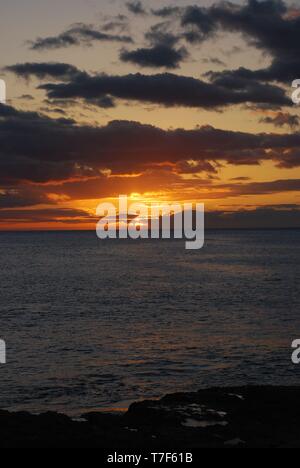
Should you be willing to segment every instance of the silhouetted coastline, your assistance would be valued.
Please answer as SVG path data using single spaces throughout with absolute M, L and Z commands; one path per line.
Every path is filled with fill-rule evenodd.
M 300 387 L 291 387 L 254 386 L 246 387 L 211 388 L 189 393 L 178 393 L 167 395 L 159 400 L 149 400 L 132 404 L 126 413 L 113 413 L 93 412 L 85 414 L 80 418 L 73 419 L 65 415 L 51 412 L 35 415 L 25 412 L 12 413 L 0 410 L 0 447 L 5 448 L 17 447 L 32 448 L 56 447 L 69 448 L 94 448 L 138 449 L 161 449 L 176 448 L 177 450 L 215 447 L 224 448 L 236 447 L 241 448 L 300 448 L 299 418 L 300 414 L 299 400 L 300 396 Z

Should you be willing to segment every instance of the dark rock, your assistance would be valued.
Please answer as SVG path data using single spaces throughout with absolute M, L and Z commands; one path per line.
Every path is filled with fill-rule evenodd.
M 254 447 L 277 448 L 300 448 L 299 420 L 300 414 L 299 400 L 300 396 L 300 387 L 239 387 L 206 389 L 191 393 L 178 393 L 167 395 L 160 400 L 146 401 L 132 404 L 125 414 L 110 414 L 99 412 L 84 414 L 80 420 L 73 420 L 67 416 L 51 412 L 39 415 L 32 415 L 26 412 L 12 413 L 0 410 L 0 446 L 4 448 L 60 447 L 65 448 L 132 448 L 151 449 L 160 448 L 165 450 L 169 448 L 186 449 L 207 447 L 232 448 Z

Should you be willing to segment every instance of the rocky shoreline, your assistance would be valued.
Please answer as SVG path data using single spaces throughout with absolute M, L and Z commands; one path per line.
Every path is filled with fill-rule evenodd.
M 106 448 L 175 449 L 180 450 L 202 448 L 251 448 L 255 447 L 270 448 L 300 448 L 300 431 L 299 427 L 300 409 L 300 387 L 290 387 L 252 386 L 247 387 L 213 388 L 190 393 L 178 393 L 167 395 L 159 400 L 149 400 L 132 404 L 125 414 L 113 413 L 93 412 L 82 415 L 80 419 L 73 419 L 65 415 L 51 412 L 35 415 L 25 412 L 12 413 L 0 410 L 0 448 L 45 448 L 49 447 L 68 448 Z

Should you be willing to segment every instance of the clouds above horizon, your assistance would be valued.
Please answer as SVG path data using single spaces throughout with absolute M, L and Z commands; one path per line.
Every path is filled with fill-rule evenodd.
M 300 192 L 300 179 L 279 180 L 259 182 L 241 178 L 228 183 L 222 183 L 216 176 L 220 162 L 227 162 L 234 165 L 246 164 L 251 165 L 270 160 L 283 167 L 299 166 L 298 148 L 300 144 L 300 134 L 288 135 L 261 134 L 257 135 L 218 130 L 211 127 L 205 127 L 192 130 L 175 129 L 166 131 L 159 128 L 134 122 L 116 121 L 101 127 L 79 126 L 74 122 L 63 119 L 51 119 L 37 113 L 20 111 L 8 106 L 0 105 L 0 217 L 3 223 L 51 223 L 91 223 L 95 220 L 84 211 L 67 210 L 60 204 L 81 198 L 92 199 L 114 196 L 131 191 L 133 185 L 137 191 L 165 190 L 166 186 L 172 187 L 184 196 L 184 193 L 199 199 L 222 200 L 233 197 Z M 27 210 L 26 207 L 56 205 L 56 209 L 45 208 L 40 212 Z M 233 215 L 227 219 L 238 225 L 239 221 Z M 184 174 L 191 175 L 192 179 L 181 178 Z M 222 226 L 222 217 L 219 212 L 217 218 Z
M 261 122 L 273 125 L 276 127 L 281 128 L 286 125 L 292 129 L 299 127 L 300 123 L 300 119 L 298 115 L 294 114 L 279 112 L 277 112 L 272 115 L 266 116 L 261 118 L 260 121 Z
M 113 121 L 104 126 L 80 126 L 70 119 L 61 118 L 53 119 L 37 113 L 21 111 L 9 106 L 0 105 L 0 185 L 5 186 L 17 185 L 26 181 L 37 184 L 71 180 L 81 180 L 99 177 L 100 170 L 109 169 L 114 173 L 144 171 L 158 164 L 167 163 L 177 164 L 187 160 L 197 161 L 196 171 L 214 172 L 214 166 L 208 163 L 222 161 L 235 165 L 247 164 L 254 165 L 264 161 L 273 161 L 280 167 L 300 167 L 299 153 L 300 133 L 278 135 L 274 134 L 256 134 L 219 130 L 209 126 L 202 127 L 191 130 L 177 129 L 167 130 L 133 121 Z M 184 172 L 189 172 L 186 166 L 178 164 L 175 169 Z
M 121 76 L 94 74 L 89 77 L 81 72 L 67 84 L 63 86 L 58 85 L 45 87 L 48 93 L 54 97 L 65 98 L 64 94 L 89 99 L 86 95 L 94 90 L 92 100 L 98 100 L 100 107 L 109 108 L 115 105 L 114 98 L 157 104 L 165 106 L 178 106 L 215 108 L 244 103 L 266 104 L 271 108 L 275 106 L 279 108 L 290 105 L 289 97 L 285 97 L 285 91 L 279 84 L 285 85 L 292 82 L 300 73 L 300 60 L 298 54 L 298 45 L 300 41 L 300 8 L 291 8 L 282 0 L 246 0 L 243 4 L 239 5 L 226 1 L 217 1 L 208 7 L 196 6 L 168 6 L 147 12 L 140 1 L 127 2 L 126 7 L 134 16 L 160 18 L 160 22 L 152 24 L 144 33 L 144 45 L 134 49 L 121 47 L 119 54 L 120 62 L 132 64 L 140 68 L 165 69 L 173 70 L 178 68 L 192 56 L 192 48 L 207 41 L 218 37 L 219 33 L 232 33 L 241 34 L 250 47 L 260 51 L 272 59 L 269 66 L 252 69 L 241 66 L 236 69 L 224 69 L 224 63 L 221 59 L 216 57 L 211 63 L 223 68 L 221 71 L 209 70 L 205 75 L 207 81 L 199 80 L 188 83 L 186 76 L 176 76 L 178 89 L 174 89 L 174 80 L 161 74 L 159 83 L 156 75 L 151 78 L 141 76 L 138 80 L 137 74 Z M 57 36 L 41 38 L 31 42 L 31 50 L 55 49 L 75 45 L 90 45 L 94 42 L 106 41 L 127 44 L 133 43 L 136 39 L 128 35 L 113 33 L 114 28 L 124 26 L 127 18 L 120 14 L 102 26 L 104 31 L 86 23 L 76 23 Z M 156 86 L 170 89 L 164 100 L 157 92 L 152 88 Z M 185 85 L 189 89 L 190 83 L 195 95 L 194 106 Z M 142 86 L 145 90 L 143 94 L 139 91 Z M 145 91 L 150 86 L 149 96 Z M 83 90 L 79 87 L 90 88 Z
M 123 50 L 120 54 L 120 59 L 124 62 L 130 62 L 138 65 L 142 67 L 152 67 L 157 68 L 164 67 L 170 69 L 174 69 L 178 67 L 179 63 L 183 61 L 188 55 L 187 50 L 183 48 L 176 49 L 167 45 L 158 45 L 148 48 L 140 48 L 133 51 Z
M 235 88 L 226 83 L 210 83 L 196 78 L 168 73 L 145 75 L 140 73 L 125 75 L 90 74 L 79 70 L 75 67 L 67 64 L 51 63 L 27 63 L 8 66 L 4 70 L 23 78 L 36 77 L 42 80 L 51 79 L 63 82 L 42 84 L 38 87 L 46 92 L 49 99 L 83 99 L 94 104 L 98 99 L 101 107 L 101 99 L 105 98 L 129 100 L 155 104 L 168 107 L 181 106 L 194 108 L 219 109 L 228 106 L 250 103 L 268 104 L 272 106 L 291 106 L 291 101 L 283 89 L 275 85 L 263 84 L 246 80 L 242 81 Z
M 292 102 L 288 87 L 293 79 L 300 77 L 300 61 L 298 54 L 300 39 L 300 7 L 291 7 L 284 0 L 211 1 L 209 6 L 158 3 L 154 9 L 153 4 L 134 0 L 112 5 L 92 17 L 90 24 L 87 16 L 81 16 L 85 22 L 70 24 L 77 16 L 61 21 L 57 35 L 46 24 L 32 33 L 33 40 L 26 43 L 28 50 L 14 51 L 1 70 L 12 89 L 10 105 L 0 105 L 0 215 L 3 223 L 16 221 L 37 223 L 94 222 L 88 211 L 76 209 L 86 201 L 112 197 L 122 193 L 162 197 L 168 195 L 175 200 L 207 199 L 214 208 L 223 200 L 246 203 L 251 198 L 257 202 L 263 201 L 266 207 L 230 209 L 210 210 L 211 221 L 219 225 L 262 225 L 265 216 L 273 227 L 279 219 L 295 225 L 300 197 L 300 114 Z M 37 52 L 47 52 L 46 58 L 39 62 Z M 264 175 L 258 171 L 262 167 L 271 172 Z
M 277 81 L 286 83 L 291 81 L 300 74 L 300 61 L 298 52 L 300 40 L 300 10 L 291 10 L 283 0 L 247 0 L 245 4 L 239 6 L 227 1 L 216 3 L 208 8 L 193 6 L 182 10 L 181 25 L 191 29 L 186 32 L 186 38 L 192 42 L 202 42 L 222 31 L 241 33 L 250 46 L 269 54 L 272 59 L 271 65 L 266 68 L 256 70 L 240 69 L 224 72 L 225 77 L 250 79 L 255 80 L 265 80 Z M 221 71 L 219 78 L 223 77 Z
M 53 36 L 42 38 L 40 37 L 33 41 L 29 41 L 30 48 L 35 51 L 42 51 L 63 48 L 71 46 L 77 46 L 81 45 L 86 46 L 91 46 L 93 42 L 107 42 L 128 43 L 132 43 L 133 39 L 127 35 L 108 34 L 107 32 L 103 32 L 97 29 L 93 25 L 89 25 L 82 23 L 77 23 L 66 30 L 57 36 Z
M 226 71 L 226 76 L 230 73 L 231 78 L 246 78 L 254 80 L 289 82 L 294 79 L 296 73 L 300 73 L 300 60 L 298 56 L 298 45 L 300 41 L 300 9 L 291 8 L 282 0 L 247 0 L 241 5 L 235 4 L 228 1 L 216 1 L 211 7 L 205 7 L 193 5 L 182 7 L 172 5 L 151 11 L 152 16 L 162 18 L 164 23 L 153 24 L 152 28 L 161 28 L 170 29 L 177 42 L 185 43 L 192 46 L 216 37 L 221 32 L 226 32 L 242 34 L 248 45 L 268 54 L 272 59 L 271 65 L 266 68 L 255 70 L 245 69 Z M 120 18 L 110 22 L 111 31 L 106 27 L 104 32 L 92 25 L 81 23 L 74 24 L 56 36 L 40 38 L 29 42 L 31 50 L 42 50 L 53 49 L 77 45 L 90 45 L 94 42 L 105 41 L 129 43 L 134 41 L 133 37 L 126 35 L 117 35 L 112 33 L 113 25 L 120 24 Z M 157 43 L 149 47 L 141 47 L 135 50 L 127 51 L 125 57 L 130 57 L 132 62 L 140 66 L 170 67 L 170 55 L 171 51 L 175 52 L 170 44 Z M 131 1 L 126 4 L 129 11 L 136 16 L 142 16 L 149 15 L 140 1 Z M 160 61 L 157 57 L 159 46 L 169 47 L 169 53 L 159 53 Z M 171 68 L 179 66 L 180 58 L 172 62 Z M 145 32 L 145 41 L 149 39 Z
M 129 11 L 130 12 L 136 15 L 145 15 L 146 13 L 146 11 L 141 1 L 139 0 L 137 0 L 127 1 L 126 5 Z

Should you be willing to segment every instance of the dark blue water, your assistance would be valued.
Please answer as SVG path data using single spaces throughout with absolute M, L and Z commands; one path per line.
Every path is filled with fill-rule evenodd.
M 300 367 L 291 364 L 291 340 L 300 337 L 300 231 L 221 231 L 207 233 L 205 249 L 186 252 L 183 241 L 166 240 L 122 241 L 115 240 L 99 241 L 93 233 L 0 233 L 1 282 L 0 305 L 0 336 L 7 344 L 7 364 L 0 367 L 0 407 L 34 411 L 57 410 L 73 414 L 92 408 L 123 405 L 127 401 L 156 396 L 179 390 L 193 390 L 210 385 L 255 384 L 300 384 Z

